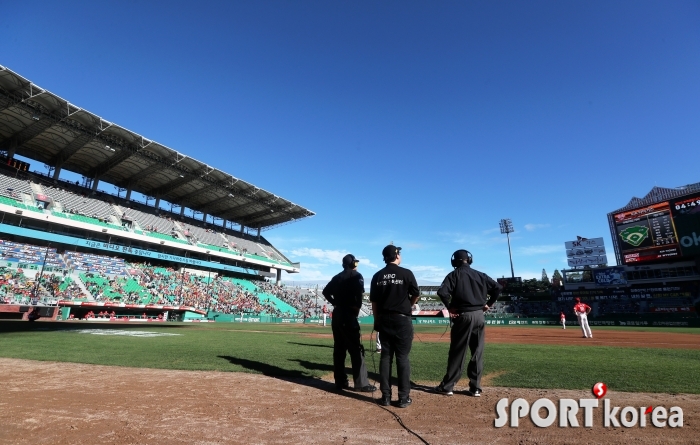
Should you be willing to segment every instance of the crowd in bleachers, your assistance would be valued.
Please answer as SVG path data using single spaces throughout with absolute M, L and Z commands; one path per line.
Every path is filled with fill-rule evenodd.
M 249 290 L 238 284 L 225 280 L 219 280 L 216 284 L 221 287 L 215 287 L 212 303 L 212 310 L 227 314 L 238 314 L 242 313 L 257 314 L 266 314 L 276 316 L 284 316 L 284 313 L 271 303 L 262 301 L 256 292 Z
M 36 286 L 36 277 L 33 279 L 25 275 L 22 269 L 15 270 L 3 267 L 0 267 L 0 301 L 6 304 L 31 304 L 35 286 L 39 297 L 35 301 L 48 301 L 47 294 L 51 301 L 62 300 L 71 300 L 83 297 L 81 289 L 68 277 L 63 274 L 43 274 L 39 279 L 39 285 Z
M 324 298 L 321 297 L 317 300 L 315 293 L 311 290 L 295 287 L 279 286 L 273 283 L 267 282 L 261 282 L 256 285 L 262 292 L 273 295 L 296 309 L 300 312 L 300 316 L 304 318 L 308 318 L 316 316 L 320 313 L 320 308 L 326 303 L 319 303 Z
M 202 310 L 209 310 L 226 314 L 250 313 L 281 316 L 285 315 L 273 303 L 261 301 L 253 284 L 247 289 L 227 279 L 213 275 L 200 275 L 187 271 L 181 272 L 171 268 L 154 267 L 146 263 L 133 263 L 128 266 L 128 277 L 111 277 L 99 271 L 86 274 L 83 279 L 88 290 L 96 301 L 142 304 L 164 304 L 191 307 Z
M 29 283 L 28 278 L 23 274 L 21 270 L 16 270 L 8 269 L 4 267 L 0 267 L 0 300 L 6 304 L 14 303 L 21 304 L 23 303 L 28 304 L 30 301 L 33 285 Z
M 444 305 L 439 301 L 419 301 L 418 304 L 420 308 L 420 310 L 427 311 L 439 311 L 444 309 Z

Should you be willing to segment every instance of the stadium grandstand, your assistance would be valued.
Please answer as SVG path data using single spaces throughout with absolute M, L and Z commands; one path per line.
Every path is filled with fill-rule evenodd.
M 282 272 L 299 273 L 301 265 L 290 260 L 261 235 L 266 230 L 313 216 L 313 212 L 279 196 L 108 121 L 65 100 L 0 65 L 0 246 L 3 302 L 16 304 L 47 303 L 73 309 L 73 315 L 82 318 L 89 312 L 79 308 L 112 307 L 131 317 L 146 307 L 146 318 L 153 318 L 157 312 L 205 314 L 209 311 L 231 314 L 236 311 L 279 316 L 310 312 L 308 298 L 280 286 Z M 43 164 L 44 171 L 31 168 Z M 143 196 L 145 203 L 131 197 Z M 68 181 L 67 176 L 83 178 Z

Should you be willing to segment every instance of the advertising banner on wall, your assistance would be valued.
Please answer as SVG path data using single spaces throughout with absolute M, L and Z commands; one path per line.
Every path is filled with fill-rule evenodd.
M 589 265 L 598 265 L 607 264 L 607 256 L 591 256 L 587 257 L 583 257 L 569 258 L 568 257 L 567 262 L 570 267 L 584 266 Z
M 571 267 L 597 265 L 602 265 L 607 264 L 607 258 L 603 238 L 599 237 L 600 238 L 582 239 L 565 242 L 566 253 L 568 265 Z
M 606 255 L 605 246 L 599 246 L 597 247 L 580 247 L 572 249 L 567 249 L 566 254 L 568 258 L 580 257 L 589 256 L 595 256 Z
M 568 249 L 580 248 L 593 247 L 600 247 L 604 246 L 604 242 L 602 237 L 597 238 L 585 239 L 580 240 L 565 242 L 565 248 Z
M 609 267 L 611 268 L 597 269 L 593 269 L 593 275 L 595 284 L 601 286 L 607 286 L 626 285 L 627 283 L 626 275 L 623 267 Z

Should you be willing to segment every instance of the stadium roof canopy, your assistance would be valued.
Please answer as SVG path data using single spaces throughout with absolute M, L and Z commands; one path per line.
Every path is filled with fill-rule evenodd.
M 311 211 L 199 161 L 117 125 L 72 104 L 4 67 L 0 66 L 0 150 L 11 156 L 18 154 L 56 168 L 56 173 L 64 168 L 82 175 L 93 180 L 94 188 L 102 181 L 152 197 L 157 198 L 248 227 L 264 229 L 314 215 Z
M 692 193 L 700 191 L 700 183 L 695 183 L 675 188 L 669 188 L 654 186 L 643 198 L 633 197 L 626 206 L 611 212 L 608 214 L 610 215 L 621 212 L 659 203 L 682 196 Z

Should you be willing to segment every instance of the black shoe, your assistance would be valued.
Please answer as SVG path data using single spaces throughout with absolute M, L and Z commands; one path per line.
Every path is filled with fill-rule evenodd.
M 480 397 L 482 392 L 480 389 L 471 389 L 466 392 L 466 395 L 473 397 Z
M 404 399 L 399 399 L 397 406 L 399 408 L 406 408 L 412 404 L 412 399 L 409 397 Z
M 433 392 L 444 395 L 448 396 L 452 396 L 453 395 L 453 391 L 446 391 L 441 383 L 440 385 L 434 388 L 433 391 Z
M 337 384 L 335 385 L 335 389 L 338 391 L 349 390 L 351 389 L 348 382 L 343 383 L 345 384 Z
M 376 391 L 376 387 L 373 385 L 365 385 L 367 386 L 356 388 L 355 391 L 357 392 L 361 392 L 368 393 Z
M 377 403 L 381 406 L 390 406 L 391 402 L 391 400 L 389 396 L 382 396 L 382 398 L 377 400 L 379 401 Z

